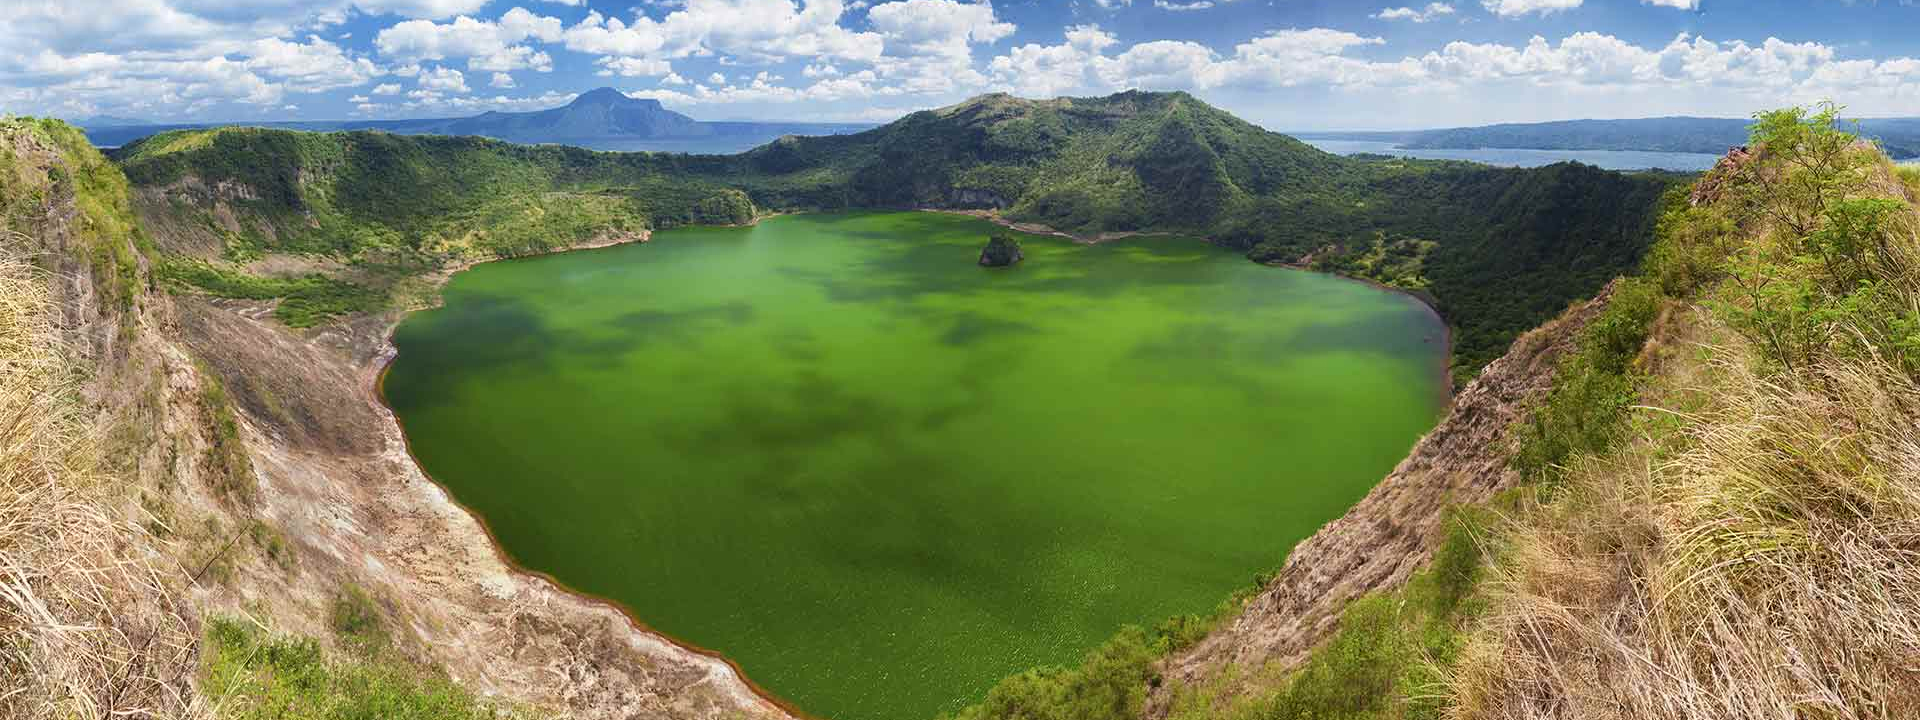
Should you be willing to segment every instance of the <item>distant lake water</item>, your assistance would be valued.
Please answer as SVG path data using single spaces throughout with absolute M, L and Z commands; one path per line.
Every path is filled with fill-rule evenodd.
M 1507 167 L 1538 167 L 1566 161 L 1576 161 L 1610 170 L 1642 170 L 1654 168 L 1681 171 L 1702 171 L 1710 169 L 1721 157 L 1717 155 L 1697 153 L 1597 150 L 1550 150 L 1493 148 L 1477 149 L 1420 149 L 1402 148 L 1394 142 L 1302 139 L 1307 143 L 1326 152 L 1342 155 L 1369 153 L 1426 159 L 1461 160 Z
M 573 586 L 620 603 L 651 626 L 734 659 L 751 679 L 814 715 L 841 720 L 928 720 L 980 698 L 998 678 L 1038 665 L 1072 665 L 1126 624 L 1151 626 L 1173 615 L 1208 612 L 1260 573 L 1278 570 L 1292 545 L 1347 510 L 1399 461 L 1439 415 L 1445 327 L 1413 298 L 1330 276 L 1253 264 L 1237 253 L 1189 238 L 1137 238 L 1089 246 L 1054 237 L 1024 236 L 1026 260 L 1013 268 L 981 269 L 975 259 L 989 234 L 1006 231 L 975 218 L 926 212 L 789 215 L 744 228 L 686 228 L 656 233 L 650 243 L 481 265 L 448 283 L 443 307 L 409 315 L 393 337 L 400 353 L 383 386 L 422 465 L 481 516 L 510 555 Z

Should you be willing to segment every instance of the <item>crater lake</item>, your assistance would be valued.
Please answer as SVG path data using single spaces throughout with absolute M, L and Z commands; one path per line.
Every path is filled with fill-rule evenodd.
M 1336 277 L 1260 265 L 1194 238 L 1138 237 L 1090 245 L 1050 236 L 1021 235 L 1026 261 L 1005 269 L 975 264 L 989 234 L 1006 231 L 972 216 L 881 212 L 782 216 L 744 227 L 660 231 L 647 243 L 480 265 L 451 279 L 440 308 L 414 313 L 398 327 L 383 389 L 422 467 L 479 516 L 516 562 L 623 607 L 649 627 L 734 661 L 753 682 L 807 713 L 836 720 L 929 719 L 976 701 L 1000 678 L 1038 665 L 1072 665 L 1127 624 L 1151 627 L 1174 615 L 1205 614 L 1283 563 L 1289 548 L 1363 497 L 1434 423 L 1444 403 L 1445 325 L 1413 297 Z

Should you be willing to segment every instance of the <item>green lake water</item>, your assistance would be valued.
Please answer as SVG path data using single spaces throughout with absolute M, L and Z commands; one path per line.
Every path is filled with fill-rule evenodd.
M 754 227 L 658 232 L 651 243 L 481 265 L 452 279 L 442 308 L 413 314 L 399 328 L 385 390 L 423 467 L 484 519 L 512 558 L 580 590 L 617 601 L 655 629 L 730 657 L 757 683 L 809 713 L 839 720 L 923 720 L 977 700 L 1001 677 L 1039 664 L 1072 664 L 1123 626 L 1205 611 L 1282 562 L 1291 546 L 1359 500 L 1433 423 L 1440 408 L 1443 326 L 1411 298 L 1333 277 L 1263 266 L 1195 240 L 1145 237 L 1085 247 L 1051 237 L 1024 237 L 1027 261 L 1008 270 L 977 267 L 976 255 L 993 227 L 977 219 L 924 212 L 781 216 Z

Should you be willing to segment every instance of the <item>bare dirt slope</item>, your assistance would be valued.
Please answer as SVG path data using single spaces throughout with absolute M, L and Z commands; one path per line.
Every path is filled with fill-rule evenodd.
M 1550 386 L 1556 361 L 1571 347 L 1579 331 L 1603 309 L 1612 291 L 1609 286 L 1594 299 L 1574 306 L 1559 318 L 1519 338 L 1506 355 L 1492 363 L 1454 399 L 1446 416 L 1379 485 L 1342 517 L 1325 526 L 1293 549 L 1279 574 L 1235 618 L 1198 643 L 1162 662 L 1167 681 L 1156 686 L 1147 706 L 1148 717 L 1165 717 L 1175 688 L 1196 686 L 1224 676 L 1229 667 L 1296 666 L 1336 628 L 1343 608 L 1364 594 L 1399 586 L 1428 561 L 1441 538 L 1447 509 L 1454 506 L 1480 503 L 1517 484 L 1520 476 L 1508 467 L 1510 428 Z

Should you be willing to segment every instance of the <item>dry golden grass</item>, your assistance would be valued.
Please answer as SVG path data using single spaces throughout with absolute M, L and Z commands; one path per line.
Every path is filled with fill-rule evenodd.
M 0 256 L 0 718 L 196 717 L 204 713 L 187 685 L 195 667 L 197 631 L 182 609 L 174 607 L 140 525 L 115 517 L 116 487 L 96 473 L 95 430 L 77 397 L 78 379 L 65 353 L 44 276 L 19 256 Z M 7 230 L 6 247 L 17 253 L 20 237 Z
M 1705 311 L 1688 312 L 1692 347 L 1667 347 L 1682 359 L 1664 364 L 1649 401 L 1668 406 L 1641 410 L 1636 439 L 1613 453 L 1576 462 L 1557 496 L 1528 504 L 1508 520 L 1506 554 L 1493 572 L 1491 608 L 1449 675 L 1453 718 L 1920 718 L 1920 384 L 1886 344 L 1887 308 L 1911 318 L 1920 305 L 1920 236 L 1910 207 L 1896 217 L 1868 272 L 1891 303 L 1832 318 L 1825 328 L 1831 341 L 1808 362 L 1784 368 L 1760 360 L 1763 350 Z M 1911 175 L 1882 164 L 1862 193 L 1910 200 Z M 1759 244 L 1782 242 L 1759 222 L 1741 241 Z
M 1806 381 L 1763 381 L 1736 359 L 1716 361 L 1718 405 L 1693 418 L 1672 456 L 1651 442 L 1575 471 L 1561 500 L 1517 521 L 1509 558 L 1494 586 L 1498 600 L 1453 677 L 1458 717 L 1491 718 L 1890 718 L 1920 715 L 1920 386 L 1883 364 L 1857 362 L 1822 366 Z
M 1906 188 L 1910 198 L 1920 198 L 1920 163 L 1910 161 L 1898 164 L 1894 168 L 1894 177 L 1898 178 Z

